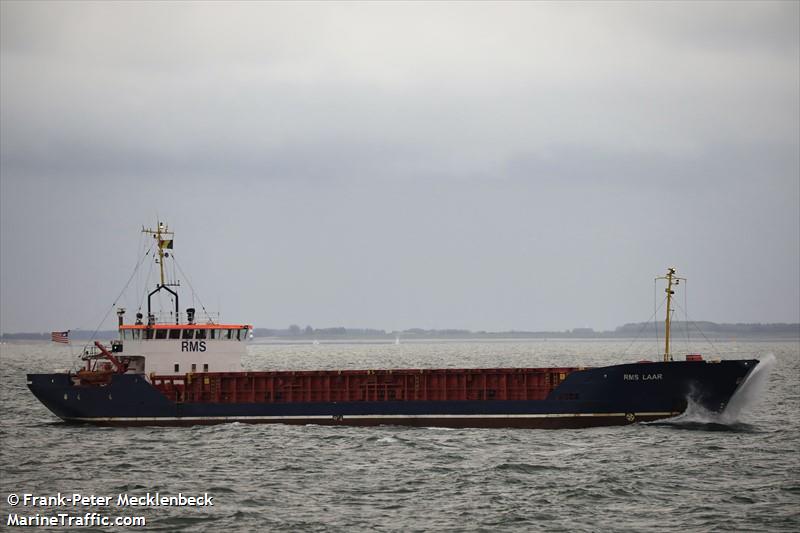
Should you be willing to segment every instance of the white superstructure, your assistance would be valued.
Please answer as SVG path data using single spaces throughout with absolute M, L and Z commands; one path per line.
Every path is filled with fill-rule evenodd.
M 195 321 L 195 308 L 187 308 L 184 315 L 179 309 L 178 280 L 168 280 L 165 259 L 174 260 L 173 245 L 174 232 L 170 231 L 165 223 L 159 222 L 154 230 L 143 228 L 142 232 L 152 236 L 155 241 L 155 252 L 152 256 L 159 267 L 159 282 L 152 291 L 147 293 L 147 316 L 140 309 L 133 324 L 124 324 L 125 309 L 117 310 L 120 339 L 112 343 L 112 358 L 117 358 L 124 363 L 119 366 L 128 372 L 143 373 L 147 375 L 173 375 L 209 372 L 240 372 L 242 368 L 242 357 L 246 352 L 246 344 L 253 326 L 244 324 L 219 324 L 208 315 L 208 322 L 201 324 Z M 173 307 L 167 312 L 159 315 L 169 321 L 161 321 L 152 307 L 152 297 L 157 294 L 172 300 Z M 88 359 L 94 359 L 95 355 L 86 353 Z M 108 359 L 108 351 L 103 355 Z
M 119 325 L 121 345 L 114 350 L 123 356 L 144 356 L 144 373 L 162 375 L 210 372 L 238 372 L 242 370 L 242 357 L 246 352 L 246 342 L 249 337 L 252 326 L 248 325 L 220 324 L 158 324 L 153 326 L 141 325 Z

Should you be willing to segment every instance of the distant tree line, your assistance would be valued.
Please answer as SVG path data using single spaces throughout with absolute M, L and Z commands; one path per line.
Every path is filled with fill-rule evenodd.
M 800 336 L 800 324 L 784 323 L 717 323 L 706 321 L 693 322 L 673 321 L 671 329 L 675 332 L 684 332 L 688 330 L 690 335 L 694 335 L 700 332 L 707 334 L 720 334 L 750 336 L 754 335 L 779 336 Z M 622 334 L 626 336 L 642 331 L 646 334 L 656 334 L 663 335 L 665 331 L 665 322 L 660 322 L 636 323 L 630 323 L 616 328 L 615 333 Z
M 69 330 L 69 339 L 79 341 L 89 341 L 93 339 L 116 339 L 119 335 L 117 330 L 106 330 L 96 332 L 85 330 Z M 17 340 L 51 340 L 51 332 L 24 332 L 20 333 L 4 333 L 0 335 L 0 339 L 4 341 Z
M 353 337 L 382 338 L 392 335 L 383 330 L 364 328 L 349 328 L 341 327 L 319 328 L 313 328 L 309 326 L 302 328 L 298 325 L 294 324 L 285 329 L 255 328 L 253 332 L 254 337 L 286 337 L 309 338 L 338 337 Z
M 580 339 L 589 338 L 629 338 L 641 336 L 650 337 L 664 335 L 664 322 L 659 322 L 623 324 L 612 331 L 596 331 L 591 328 L 576 328 L 560 331 L 519 331 L 515 330 L 498 332 L 476 331 L 461 329 L 429 329 L 413 328 L 400 331 L 388 331 L 380 329 L 335 327 L 323 328 L 314 328 L 309 325 L 303 328 L 295 323 L 284 329 L 255 328 L 253 333 L 256 338 L 319 339 L 353 338 L 374 339 L 393 339 L 398 336 L 404 339 L 447 338 L 535 338 L 543 339 L 570 338 Z M 780 338 L 795 339 L 800 338 L 800 323 L 716 323 L 707 321 L 691 322 L 674 321 L 672 325 L 673 334 L 680 335 L 734 338 Z M 70 341 L 88 341 L 93 339 L 113 339 L 119 337 L 116 330 L 99 331 L 95 334 L 87 330 L 70 331 Z M 33 333 L 3 333 L 0 340 L 6 341 L 23 340 L 50 341 L 50 332 Z
M 515 330 L 494 332 L 459 329 L 430 329 L 414 328 L 398 331 L 389 331 L 376 329 L 339 327 L 325 328 L 301 327 L 295 324 L 283 329 L 255 328 L 254 337 L 292 338 L 303 339 L 347 338 L 393 339 L 398 336 L 405 339 L 446 338 L 626 338 L 640 336 L 664 336 L 664 322 L 650 323 L 631 323 L 620 326 L 612 331 L 596 331 L 592 328 L 577 328 L 559 331 L 519 331 Z M 705 336 L 788 338 L 800 338 L 800 323 L 753 323 L 719 324 L 707 321 L 692 323 L 676 321 L 672 323 L 673 334 L 684 335 L 688 331 L 690 336 Z

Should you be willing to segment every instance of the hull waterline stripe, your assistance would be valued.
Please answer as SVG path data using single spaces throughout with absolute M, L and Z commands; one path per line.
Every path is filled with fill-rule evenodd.
M 388 420 L 411 419 L 532 419 L 559 418 L 604 417 L 625 417 L 628 413 L 571 413 L 557 414 L 549 413 L 545 414 L 450 414 L 410 415 L 397 414 L 393 415 L 323 415 L 265 416 L 256 415 L 252 416 L 215 416 L 159 417 L 68 417 L 67 420 L 86 422 L 133 422 L 198 421 L 245 421 L 320 420 L 329 420 L 333 418 L 350 419 L 384 419 Z M 677 416 L 680 412 L 642 412 L 633 414 L 637 417 L 656 416 Z

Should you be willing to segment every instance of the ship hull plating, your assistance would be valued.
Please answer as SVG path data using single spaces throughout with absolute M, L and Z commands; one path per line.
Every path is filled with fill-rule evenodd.
M 385 424 L 430 427 L 448 427 L 571 428 L 619 425 L 670 418 L 683 412 L 691 401 L 712 412 L 721 412 L 737 389 L 756 366 L 757 359 L 715 362 L 636 363 L 573 371 L 542 400 L 391 400 L 367 401 L 178 401 L 170 398 L 141 375 L 129 374 L 115 375 L 107 385 L 79 385 L 67 374 L 28 374 L 28 386 L 38 399 L 60 418 L 69 422 L 114 426 L 139 426 L 144 425 L 177 426 L 229 423 L 233 422 L 370 426 Z

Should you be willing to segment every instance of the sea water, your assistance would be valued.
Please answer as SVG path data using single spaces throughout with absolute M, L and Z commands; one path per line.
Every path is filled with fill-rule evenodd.
M 763 362 L 723 415 L 692 412 L 671 421 L 617 427 L 565 430 L 407 428 L 392 426 L 370 428 L 233 424 L 183 428 L 106 428 L 63 424 L 32 396 L 25 385 L 25 374 L 69 367 L 79 348 L 40 343 L 0 345 L 2 418 L 0 437 L 0 530 L 18 530 L 7 522 L 11 515 L 143 517 L 147 526 L 135 528 L 90 525 L 85 531 L 364 531 L 800 531 L 800 341 L 781 342 L 719 342 L 703 352 L 706 357 L 760 358 Z M 658 358 L 658 346 L 606 341 L 517 341 L 466 342 L 462 341 L 373 344 L 251 344 L 244 365 L 249 370 L 369 368 L 591 366 Z M 152 505 L 156 498 L 207 497 L 213 505 Z M 8 503 L 10 496 L 62 497 L 40 508 Z M 74 494 L 96 498 L 68 504 L 63 498 Z

